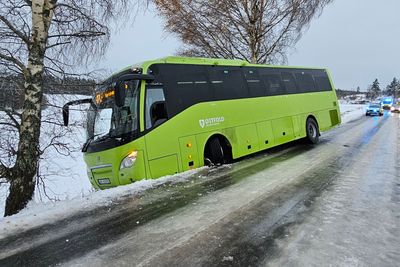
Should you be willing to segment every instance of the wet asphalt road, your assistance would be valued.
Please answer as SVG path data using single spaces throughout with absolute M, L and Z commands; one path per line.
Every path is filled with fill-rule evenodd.
M 57 265 L 78 266 L 292 266 L 398 266 L 400 259 L 400 144 L 400 117 L 389 113 L 382 117 L 362 118 L 323 134 L 319 145 L 313 146 L 296 143 L 277 148 L 243 160 L 229 166 L 203 170 L 186 181 L 166 184 L 134 196 L 127 196 L 111 204 L 95 210 L 83 212 L 65 220 L 20 233 L 0 240 L 0 266 L 53 266 Z

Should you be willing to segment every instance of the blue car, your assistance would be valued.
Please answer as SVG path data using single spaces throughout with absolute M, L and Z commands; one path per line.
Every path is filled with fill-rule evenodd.
M 370 116 L 377 115 L 382 116 L 383 114 L 383 110 L 380 104 L 370 104 L 367 109 L 366 112 L 366 116 Z

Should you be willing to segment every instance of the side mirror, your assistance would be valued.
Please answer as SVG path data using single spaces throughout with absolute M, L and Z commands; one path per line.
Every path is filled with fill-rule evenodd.
M 124 81 L 120 81 L 116 86 L 115 91 L 115 102 L 117 107 L 123 107 L 125 104 L 126 92 L 125 83 Z
M 90 98 L 86 99 L 83 99 L 79 100 L 71 101 L 65 104 L 62 109 L 63 115 L 64 126 L 68 126 L 69 122 L 69 106 L 75 105 L 86 104 L 93 104 L 92 99 Z

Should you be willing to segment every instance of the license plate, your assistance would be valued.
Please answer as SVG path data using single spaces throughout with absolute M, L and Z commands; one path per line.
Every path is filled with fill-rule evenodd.
M 108 178 L 101 178 L 103 179 L 98 179 L 98 183 L 101 185 L 111 184 L 110 179 Z

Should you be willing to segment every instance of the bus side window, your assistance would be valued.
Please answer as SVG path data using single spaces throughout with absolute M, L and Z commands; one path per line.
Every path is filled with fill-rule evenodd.
M 212 90 L 207 76 L 205 72 L 205 68 L 201 67 L 196 69 L 183 70 L 177 74 L 177 79 L 176 84 L 171 93 L 174 95 L 175 106 L 181 111 L 191 106 L 199 103 L 208 101 L 212 100 Z
M 165 101 L 155 101 L 150 107 L 150 114 L 152 126 L 156 126 L 166 121 L 168 118 L 167 114 Z
M 145 126 L 146 130 L 151 128 L 157 124 L 162 123 L 157 120 L 165 120 L 168 118 L 165 105 L 165 101 L 164 92 L 162 87 L 158 85 L 147 85 L 146 91 L 145 112 Z
M 298 89 L 297 88 L 296 82 L 294 76 L 289 72 L 282 72 L 281 74 L 283 82 L 286 88 L 286 90 L 289 94 L 293 94 L 300 93 Z
M 315 73 L 314 75 L 314 79 L 316 83 L 316 87 L 317 85 L 316 91 L 331 91 L 332 89 L 332 87 L 327 74 L 325 71 L 319 71 L 319 73 Z
M 282 82 L 281 76 L 277 73 L 272 73 L 268 74 L 262 75 L 262 79 L 265 85 L 266 89 L 266 95 L 270 96 L 286 94 L 286 91 L 284 86 Z
M 169 117 L 172 117 L 193 105 L 203 102 L 212 101 L 213 95 L 213 91 L 208 79 L 208 71 L 206 66 L 205 66 L 170 64 L 164 64 L 159 66 L 160 75 L 163 79 L 163 84 L 166 101 L 166 105 Z
M 301 93 L 314 92 L 316 91 L 316 88 L 315 83 L 313 78 L 310 74 L 305 71 L 301 71 L 303 72 L 298 72 L 295 74 L 297 82 L 300 88 Z
M 242 71 L 239 67 L 233 67 L 227 66 L 225 67 L 209 67 L 209 76 L 212 86 L 214 90 L 214 94 L 215 100 L 222 100 L 237 99 L 249 97 L 249 94 L 245 82 Z
M 257 69 L 252 69 L 245 67 L 243 71 L 249 92 L 249 96 L 252 97 L 261 97 L 266 95 L 264 86 L 261 81 Z

